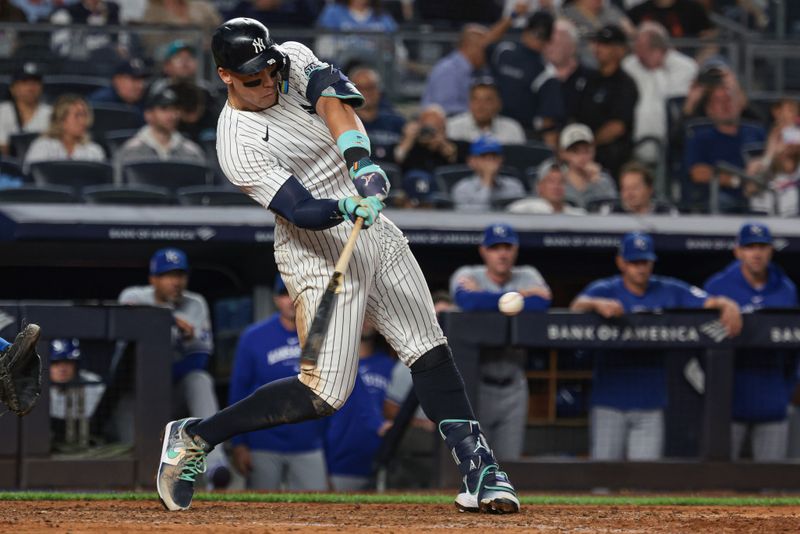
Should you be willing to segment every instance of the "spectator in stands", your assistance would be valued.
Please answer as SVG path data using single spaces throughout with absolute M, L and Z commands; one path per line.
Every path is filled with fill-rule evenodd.
M 210 35 L 213 31 L 222 21 L 222 17 L 212 2 L 205 0 L 150 0 L 142 20 L 144 24 L 197 27 L 203 30 L 203 35 Z M 151 54 L 155 55 L 160 47 L 167 44 L 176 39 L 182 39 L 189 40 L 196 36 L 192 33 L 182 33 L 178 31 L 173 31 L 166 34 L 153 34 L 145 37 Z
M 9 89 L 10 100 L 0 103 L 0 153 L 7 156 L 10 152 L 10 136 L 14 134 L 43 132 L 48 126 L 53 108 L 42 101 L 42 74 L 38 65 L 32 62 L 26 62 L 14 71 Z M 18 158 L 23 158 L 25 154 L 16 154 Z
M 72 94 L 66 94 L 59 97 L 54 104 L 49 125 L 46 131 L 32 143 L 24 159 L 24 167 L 26 171 L 32 163 L 39 161 L 64 160 L 106 161 L 106 156 L 101 146 L 90 140 L 89 129 L 93 120 L 92 110 L 82 97 Z
M 554 17 L 547 11 L 538 11 L 531 16 L 525 29 L 520 36 L 520 43 L 506 41 L 487 47 L 487 55 L 489 67 L 494 77 L 501 97 L 503 108 L 502 113 L 518 121 L 529 133 L 529 137 L 541 140 L 554 147 L 557 140 L 557 129 L 566 116 L 559 83 L 552 69 L 548 67 L 542 54 L 552 35 Z
M 545 57 L 555 70 L 556 76 L 561 82 L 562 99 L 564 103 L 566 116 L 571 118 L 579 107 L 580 95 L 587 83 L 588 77 L 593 71 L 578 60 L 577 50 L 580 38 L 577 28 L 570 20 L 562 17 L 555 21 L 551 40 L 545 49 Z
M 11 0 L 12 5 L 13 4 L 24 12 L 27 18 L 28 22 L 33 23 L 42 22 L 46 22 L 55 8 L 62 3 L 60 0 Z
M 637 159 L 651 163 L 656 163 L 662 152 L 662 148 L 667 139 L 667 101 L 671 98 L 687 95 L 690 87 L 698 72 L 698 67 L 694 60 L 671 47 L 668 34 L 661 24 L 651 22 L 643 22 L 638 28 L 633 48 L 635 52 L 623 59 L 622 66 L 625 71 L 636 83 L 639 97 L 635 112 L 633 140 L 638 143 L 649 138 L 655 139 L 658 144 L 642 143 L 636 149 Z
M 234 467 L 247 478 L 247 488 L 260 490 L 323 491 L 328 487 L 323 445 L 325 421 L 321 419 L 241 434 L 232 439 L 232 459 Z M 236 403 L 267 383 L 297 375 L 299 370 L 301 348 L 296 329 L 296 314 L 294 304 L 281 277 L 276 275 L 272 297 L 277 312 L 267 319 L 250 326 L 242 333 L 237 346 L 231 377 L 229 405 Z
M 594 351 L 594 371 L 590 415 L 590 455 L 593 460 L 616 461 L 625 459 L 637 461 L 655 460 L 662 457 L 664 446 L 664 410 L 667 404 L 667 387 L 663 353 L 645 350 Z M 585 288 L 571 303 L 570 309 L 575 312 L 594 312 L 607 319 L 638 312 L 666 310 L 672 308 L 711 308 L 720 310 L 720 320 L 730 337 L 739 334 L 742 324 L 738 304 L 726 297 L 709 296 L 705 291 L 673 278 L 652 275 L 656 257 L 652 239 L 648 234 L 630 233 L 623 237 L 615 263 L 621 274 L 595 281 Z
M 358 491 L 368 489 L 373 468 L 373 462 L 383 436 L 391 424 L 385 421 L 383 415 L 383 407 L 386 393 L 396 360 L 383 351 L 377 342 L 378 336 L 375 328 L 366 320 L 363 326 L 359 348 L 359 361 L 358 374 L 352 395 L 338 412 L 326 420 L 328 426 L 325 435 L 325 453 L 332 489 L 336 491 Z
M 524 131 L 518 122 L 512 118 L 499 115 L 502 105 L 498 89 L 491 77 L 481 77 L 474 81 L 470 89 L 469 110 L 447 119 L 447 137 L 453 140 L 471 142 L 484 135 L 490 135 L 496 139 L 502 144 L 524 144 L 526 140 Z
M 711 37 L 716 33 L 705 9 L 696 0 L 647 0 L 628 10 L 628 15 L 634 24 L 638 25 L 646 21 L 656 22 L 662 25 L 673 38 Z
M 717 163 L 723 162 L 743 170 L 747 167 L 748 150 L 762 149 L 767 137 L 762 126 L 741 122 L 742 102 L 725 84 L 708 89 L 704 109 L 712 124 L 698 126 L 690 130 L 686 140 L 684 155 L 685 166 L 692 182 L 692 204 L 708 205 L 709 183 L 718 178 L 720 187 L 718 210 L 724 213 L 740 212 L 746 209 L 747 205 L 740 177 L 729 172 L 717 170 Z
M 751 210 L 773 215 L 785 216 L 797 216 L 800 212 L 800 106 L 796 100 L 789 98 L 782 98 L 771 105 L 773 124 L 768 137 L 766 150 L 763 157 L 750 163 L 747 171 L 764 182 L 764 189 L 751 191 L 750 202 Z M 752 184 L 746 184 L 745 188 L 752 187 Z
M 164 248 L 155 252 L 151 258 L 149 268 L 149 285 L 126 287 L 119 296 L 120 305 L 148 305 L 167 309 L 172 312 L 173 322 L 172 354 L 173 416 L 209 417 L 219 410 L 213 379 L 206 369 L 214 348 L 208 304 L 202 295 L 187 290 L 189 275 L 189 264 L 185 252 L 176 248 Z M 230 480 L 230 473 L 224 451 L 219 446 L 207 455 L 207 484 L 213 488 L 226 487 Z
M 592 48 L 599 65 L 599 70 L 588 76 L 586 84 L 579 96 L 576 109 L 572 110 L 573 120 L 588 125 L 594 133 L 597 147 L 597 159 L 613 176 L 617 175 L 620 167 L 631 158 L 634 121 L 634 112 L 638 99 L 638 92 L 635 82 L 621 69 L 621 62 L 627 51 L 627 37 L 619 26 L 606 26 L 592 37 Z
M 582 208 L 574 207 L 566 202 L 566 185 L 565 173 L 560 164 L 554 159 L 548 159 L 540 164 L 537 169 L 535 186 L 536 196 L 526 198 L 516 201 L 509 205 L 507 209 L 510 213 L 525 214 L 551 214 L 582 215 L 587 212 Z
M 789 429 L 787 408 L 797 381 L 797 355 L 795 351 L 752 349 L 736 351 L 734 372 L 731 438 L 731 453 L 733 461 L 741 458 L 744 442 L 749 433 L 753 460 L 757 461 L 776 462 L 786 461 Z M 798 308 L 797 288 L 781 268 L 772 262 L 773 242 L 769 227 L 761 223 L 747 222 L 740 228 L 734 253 L 736 260 L 706 282 L 705 289 L 708 293 L 729 297 L 741 307 L 743 313 L 751 313 L 763 308 Z
M 115 33 L 98 31 L 92 32 L 76 31 L 75 26 L 120 26 L 119 7 L 117 3 L 104 0 L 81 0 L 74 3 L 67 3 L 53 11 L 50 19 L 52 23 L 71 27 L 71 30 L 60 30 L 52 33 L 52 45 L 59 55 L 76 59 L 106 60 L 110 54 L 117 59 L 122 56 L 117 51 L 118 37 Z
M 128 105 L 137 108 L 143 115 L 146 90 L 146 81 L 150 74 L 143 61 L 138 58 L 122 60 L 115 68 L 110 87 L 101 88 L 92 93 L 89 97 L 89 103 L 94 104 L 99 103 Z
M 241 0 L 234 7 L 223 14 L 225 19 L 244 17 L 256 19 L 269 28 L 277 26 L 310 27 L 316 19 L 318 14 L 317 2 L 313 0 Z
M 571 124 L 562 130 L 559 140 L 559 159 L 565 164 L 566 190 L 566 201 L 575 206 L 583 208 L 602 202 L 612 201 L 617 198 L 617 190 L 613 179 L 601 166 L 595 159 L 595 144 L 594 137 L 589 127 L 583 124 Z
M 382 8 L 381 0 L 335 0 L 324 7 L 317 20 L 317 25 L 320 29 L 347 34 L 351 32 L 373 32 L 379 35 L 375 40 L 363 35 L 323 36 L 317 39 L 314 48 L 317 56 L 325 60 L 329 60 L 341 65 L 348 65 L 354 62 L 363 63 L 376 63 L 382 60 L 387 51 L 383 36 L 397 31 L 397 24 L 391 15 Z M 404 64 L 407 52 L 400 41 L 396 46 L 389 44 L 390 52 L 394 49 L 396 66 Z
M 394 162 L 394 149 L 400 141 L 405 123 L 405 119 L 394 112 L 390 105 L 383 100 L 381 76 L 373 69 L 366 67 L 357 67 L 349 73 L 350 80 L 364 97 L 364 104 L 355 111 L 361 120 L 370 139 L 372 155 L 376 160 Z
M 620 200 L 611 205 L 614 212 L 635 215 L 666 214 L 677 215 L 677 210 L 669 204 L 654 199 L 654 177 L 652 171 L 646 166 L 637 162 L 630 162 L 622 167 L 619 178 L 620 188 Z
M 64 443 L 66 436 L 67 420 L 88 420 L 93 416 L 105 391 L 106 387 L 99 375 L 80 367 L 81 356 L 80 343 L 78 339 L 57 338 L 50 341 L 49 375 L 50 383 L 50 404 L 49 411 L 51 422 L 52 441 L 56 443 Z M 77 402 L 78 395 L 83 397 L 82 403 Z
M 634 32 L 634 26 L 623 11 L 610 2 L 602 0 L 575 0 L 563 8 L 562 15 L 571 21 L 577 29 L 580 36 L 580 43 L 586 43 L 597 33 L 606 26 L 617 26 L 626 34 L 631 36 Z M 581 62 L 593 67 L 597 66 L 597 60 L 588 47 L 582 46 L 580 52 Z
M 139 130 L 136 135 L 124 143 L 119 149 L 115 157 L 116 165 L 121 168 L 124 164 L 136 161 L 156 160 L 161 161 L 186 161 L 196 163 L 205 163 L 205 154 L 202 148 L 176 131 L 179 119 L 178 100 L 176 92 L 170 86 L 160 90 L 156 87 L 156 91 L 148 96 L 145 107 L 145 115 L 146 125 Z
M 525 193 L 524 186 L 517 177 L 505 176 L 500 174 L 503 161 L 502 146 L 497 140 L 489 136 L 481 136 L 470 145 L 470 154 L 467 160 L 469 167 L 474 171 L 474 175 L 459 180 L 452 189 L 452 199 L 456 209 L 483 211 L 487 211 L 493 208 L 496 202 L 506 202 L 523 197 Z
M 216 124 L 220 109 L 217 92 L 205 81 L 197 82 L 198 62 L 196 56 L 197 52 L 194 47 L 184 40 L 176 40 L 169 43 L 163 50 L 162 65 L 162 78 L 152 85 L 169 83 L 178 95 L 180 115 L 179 130 L 192 139 L 198 142 L 207 139 L 213 139 L 216 134 Z
M 422 101 L 424 107 L 434 104 L 441 106 L 449 116 L 468 111 L 469 91 L 473 80 L 486 75 L 487 46 L 498 41 L 511 26 L 514 19 L 526 19 L 528 5 L 523 2 L 517 2 L 511 15 L 502 17 L 490 28 L 475 24 L 467 24 L 462 29 L 457 49 L 438 61 L 429 75 Z
M 413 170 L 420 170 L 432 175 L 436 167 L 455 163 L 457 156 L 457 146 L 446 138 L 446 118 L 443 109 L 436 105 L 431 105 L 422 110 L 417 120 L 410 121 L 405 125 L 400 143 L 396 146 L 394 151 L 395 159 L 402 167 L 404 173 Z
M 552 297 L 549 287 L 536 269 L 531 266 L 515 266 L 519 245 L 519 238 L 513 228 L 506 224 L 492 224 L 485 229 L 482 244 L 478 249 L 484 264 L 460 267 L 450 278 L 450 289 L 456 304 L 464 311 L 497 311 L 499 298 L 508 291 L 516 291 L 524 296 L 524 311 L 543 311 L 549 308 Z M 528 393 L 528 382 L 524 371 L 527 359 L 526 351 L 510 347 L 493 350 L 482 350 L 480 368 L 481 381 L 478 390 L 478 419 L 486 435 L 495 445 L 494 452 L 498 460 L 517 460 L 522 454 L 525 429 L 527 425 Z
M 434 104 L 441 106 L 449 116 L 468 111 L 469 91 L 471 80 L 482 71 L 486 61 L 485 50 L 488 31 L 486 27 L 475 24 L 468 24 L 463 27 L 455 50 L 437 62 L 429 75 L 421 103 L 424 108 Z

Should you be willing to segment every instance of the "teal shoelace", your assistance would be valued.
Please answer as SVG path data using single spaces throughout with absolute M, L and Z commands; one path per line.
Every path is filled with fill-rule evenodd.
M 197 476 L 206 472 L 207 467 L 205 454 L 201 449 L 194 448 L 186 450 L 186 457 L 178 479 L 194 483 Z

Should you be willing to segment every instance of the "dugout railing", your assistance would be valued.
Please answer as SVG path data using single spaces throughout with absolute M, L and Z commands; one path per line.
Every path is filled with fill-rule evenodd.
M 442 322 L 472 402 L 477 407 L 481 348 L 511 345 L 534 349 L 641 349 L 665 352 L 667 361 L 689 351 L 700 352 L 705 373 L 705 390 L 702 400 L 701 414 L 696 414 L 700 428 L 697 452 L 695 457 L 669 458 L 653 462 L 602 462 L 574 457 L 540 459 L 533 457 L 503 464 L 520 490 L 590 490 L 596 488 L 687 491 L 698 490 L 800 490 L 800 462 L 760 463 L 749 461 L 730 461 L 730 435 L 734 357 L 736 349 L 800 350 L 800 310 L 773 310 L 744 315 L 744 329 L 740 336 L 730 340 L 722 335 L 716 312 L 694 311 L 627 315 L 615 320 L 605 320 L 595 314 L 577 314 L 555 311 L 543 314 L 523 314 L 509 318 L 497 313 L 444 313 Z M 450 455 L 441 447 L 436 485 L 443 487 L 453 487 L 459 483 Z
M 0 418 L 0 488 L 27 489 L 61 487 L 88 488 L 116 488 L 151 487 L 159 457 L 160 432 L 171 417 L 171 316 L 168 310 L 150 307 L 107 305 L 76 305 L 70 302 L 35 303 L 5 301 L 0 304 L 0 335 L 11 340 L 23 323 L 36 322 L 42 327 L 42 335 L 37 348 L 43 360 L 42 394 L 34 410 L 22 419 L 9 412 Z M 135 401 L 132 413 L 133 441 L 127 454 L 109 458 L 86 457 L 53 454 L 51 450 L 50 391 L 48 368 L 48 341 L 56 338 L 77 338 L 81 340 L 103 340 L 111 342 L 126 342 L 130 348 L 127 354 L 131 361 L 125 381 L 131 383 Z M 104 381 L 115 377 L 103 376 Z

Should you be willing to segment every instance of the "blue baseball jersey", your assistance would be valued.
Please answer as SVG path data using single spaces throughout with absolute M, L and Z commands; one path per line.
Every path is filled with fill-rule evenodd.
M 378 351 L 368 357 L 359 359 L 359 374 L 367 389 L 374 403 L 382 413 L 383 404 L 396 360 L 384 352 Z
M 340 410 L 330 417 L 325 419 L 327 426 L 325 434 L 325 453 L 328 471 L 332 475 L 367 477 L 371 474 L 373 460 L 382 440 L 377 431 L 383 423 L 382 406 L 377 405 L 372 394 L 362 378 L 362 373 L 357 373 L 353 391 Z
M 299 360 L 301 349 L 296 331 L 286 329 L 279 320 L 279 315 L 275 314 L 267 320 L 250 326 L 241 336 L 237 347 L 230 385 L 229 404 L 235 403 L 249 395 L 264 384 L 280 379 L 295 376 L 299 373 Z M 231 440 L 234 445 L 244 444 L 253 449 L 284 453 L 297 453 L 322 449 L 323 444 L 324 420 L 319 419 L 288 425 L 238 435 Z
M 595 351 L 595 366 L 592 390 L 592 405 L 608 407 L 623 410 L 646 409 L 661 409 L 667 405 L 667 390 L 663 354 L 657 352 L 636 350 L 638 351 Z M 708 296 L 706 292 L 677 279 L 653 275 L 644 294 L 640 296 L 632 293 L 624 286 L 621 275 L 594 281 L 579 296 L 614 299 L 621 302 L 626 313 L 657 311 L 673 308 L 702 308 Z
M 794 370 L 796 363 L 796 353 L 789 351 L 767 350 L 736 351 L 732 416 L 735 421 L 756 422 L 778 421 L 786 419 L 788 405 L 796 380 Z M 705 288 L 709 293 L 727 296 L 738 303 L 744 314 L 764 308 L 798 307 L 797 289 L 795 285 L 777 265 L 769 264 L 767 283 L 761 288 L 752 287 L 742 274 L 741 263 L 737 260 L 706 281 Z

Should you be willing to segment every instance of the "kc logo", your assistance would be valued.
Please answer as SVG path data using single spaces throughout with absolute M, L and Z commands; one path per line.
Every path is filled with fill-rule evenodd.
M 253 39 L 252 44 L 254 47 L 256 53 L 258 53 L 263 52 L 266 48 L 263 38 L 258 37 L 260 38 L 257 38 Z

